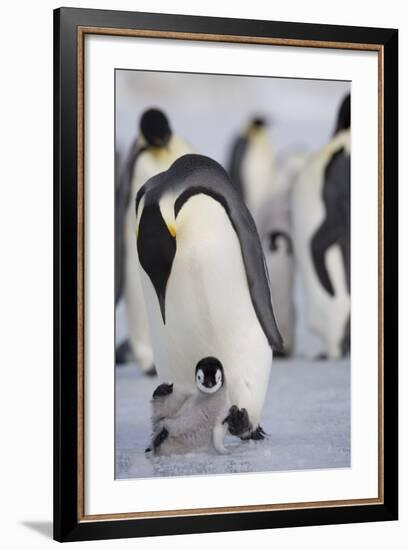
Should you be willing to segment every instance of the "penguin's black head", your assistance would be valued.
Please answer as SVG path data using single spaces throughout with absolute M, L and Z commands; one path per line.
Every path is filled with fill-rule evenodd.
M 153 147 L 165 147 L 168 143 L 171 137 L 172 133 L 167 117 L 161 110 L 155 109 L 148 109 L 143 114 L 140 123 L 140 130 L 149 145 Z
M 137 236 L 137 248 L 140 265 L 149 277 L 156 292 L 164 325 L 166 321 L 165 301 L 167 282 L 171 272 L 173 262 L 176 252 L 176 244 L 175 231 L 173 227 L 168 227 L 163 219 L 159 205 L 156 201 L 145 206 L 141 215 Z
M 206 357 L 199 361 L 196 366 L 196 383 L 199 390 L 205 393 L 213 394 L 221 388 L 224 382 L 224 373 L 222 365 L 220 361 L 213 357 Z
M 349 129 L 351 124 L 351 97 L 348 93 L 344 98 L 340 106 L 337 119 L 336 127 L 334 135 L 343 130 Z

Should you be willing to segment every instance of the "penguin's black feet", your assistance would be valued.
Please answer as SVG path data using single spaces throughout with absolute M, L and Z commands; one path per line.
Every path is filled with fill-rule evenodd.
M 321 353 L 319 353 L 315 358 L 316 361 L 324 361 L 328 359 L 328 357 L 327 353 L 323 352 Z
M 163 427 L 161 431 L 156 435 L 153 441 L 153 450 L 156 452 L 160 446 L 167 438 L 169 434 L 168 430 L 164 427 Z
M 265 432 L 262 427 L 258 425 L 258 427 L 250 433 L 250 435 L 248 439 L 257 440 L 264 440 L 267 434 Z
M 273 352 L 273 357 L 276 358 L 283 359 L 288 358 L 289 355 L 288 351 L 286 351 L 283 347 L 283 349 L 276 351 Z
M 228 416 L 224 419 L 223 423 L 228 423 L 228 427 L 229 431 L 232 435 L 237 436 L 244 438 L 250 435 L 252 428 L 249 418 L 247 410 L 245 408 L 239 409 L 235 404 L 230 408 Z
M 133 353 L 130 344 L 129 340 L 126 339 L 116 348 L 115 353 L 115 361 L 116 365 L 122 365 L 133 361 Z
M 154 390 L 152 398 L 155 399 L 159 397 L 163 397 L 168 395 L 172 393 L 173 391 L 173 384 L 168 384 L 165 383 L 161 384 Z
M 157 372 L 154 364 L 152 364 L 150 368 L 148 370 L 144 371 L 144 374 L 149 377 L 153 377 L 157 375 Z

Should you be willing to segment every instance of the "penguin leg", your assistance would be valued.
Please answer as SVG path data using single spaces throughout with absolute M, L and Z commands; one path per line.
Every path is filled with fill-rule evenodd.
M 240 437 L 243 439 L 248 438 L 249 440 L 252 429 L 252 425 L 249 419 L 248 413 L 245 408 L 240 409 L 234 404 L 229 410 L 228 416 L 224 419 L 223 423 L 227 423 L 229 431 L 232 435 Z
M 224 422 L 223 424 L 218 424 L 214 427 L 212 436 L 213 442 L 214 447 L 218 453 L 224 455 L 229 454 L 229 450 L 224 446 L 224 441 L 226 434 L 227 428 Z

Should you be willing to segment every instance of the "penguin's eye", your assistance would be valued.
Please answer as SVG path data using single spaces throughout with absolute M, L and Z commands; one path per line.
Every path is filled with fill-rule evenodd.
M 197 378 L 199 382 L 203 382 L 204 378 L 202 371 L 199 371 L 197 374 Z
M 216 381 L 217 383 L 221 381 L 222 377 L 221 371 L 218 370 L 216 373 Z

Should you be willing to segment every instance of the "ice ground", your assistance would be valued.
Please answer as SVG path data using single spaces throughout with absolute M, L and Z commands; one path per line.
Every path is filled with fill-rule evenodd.
M 142 478 L 160 476 L 182 476 L 189 475 L 307 469 L 341 468 L 350 466 L 350 360 L 332 361 L 310 361 L 296 358 L 289 360 L 274 360 L 269 388 L 261 425 L 270 436 L 263 442 L 242 442 L 236 438 L 229 437 L 225 443 L 232 451 L 226 456 L 210 453 L 181 456 L 148 458 L 144 451 L 149 442 L 150 426 L 150 397 L 158 382 L 158 378 L 148 378 L 142 375 L 134 364 L 116 368 L 116 478 Z

